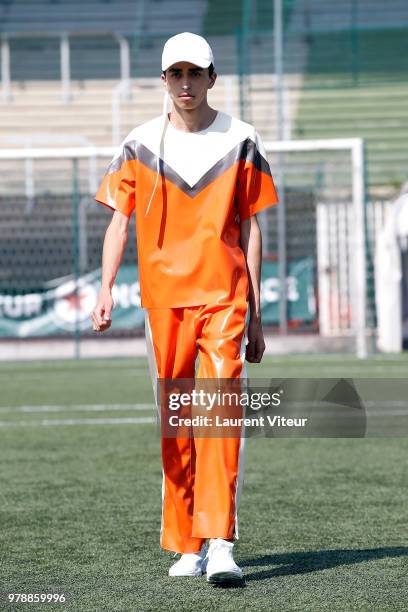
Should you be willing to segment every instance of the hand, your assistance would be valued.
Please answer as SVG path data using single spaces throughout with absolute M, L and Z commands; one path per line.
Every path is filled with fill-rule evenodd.
M 114 305 L 111 293 L 111 291 L 107 289 L 101 289 L 98 297 L 98 301 L 93 311 L 91 316 L 93 325 L 93 330 L 97 332 L 101 332 L 105 331 L 110 328 L 112 322 L 111 319 L 111 312 Z
M 265 350 L 265 345 L 262 324 L 260 319 L 250 319 L 247 332 L 248 338 L 248 343 L 246 346 L 246 361 L 253 363 L 258 363 L 261 361 L 263 354 Z

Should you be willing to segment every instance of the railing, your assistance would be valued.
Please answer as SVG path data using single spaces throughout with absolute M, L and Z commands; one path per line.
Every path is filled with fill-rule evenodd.
M 132 97 L 131 85 L 132 85 L 130 78 L 125 78 L 112 89 L 112 101 L 111 105 L 112 109 L 112 145 L 114 146 L 119 144 L 121 139 L 121 103 L 123 96 L 128 101 L 130 101 Z
M 118 43 L 120 57 L 120 76 L 121 80 L 130 79 L 130 49 L 128 39 L 124 36 L 107 31 L 98 31 L 96 32 L 64 33 L 34 32 L 29 34 L 25 33 L 19 33 L 2 35 L 1 48 L 2 98 L 4 102 L 12 102 L 11 82 L 12 80 L 11 71 L 10 48 L 10 40 L 16 38 L 32 38 L 34 37 L 59 39 L 60 62 L 61 100 L 65 103 L 70 102 L 72 98 L 71 89 L 71 71 L 70 48 L 70 37 L 109 36 Z

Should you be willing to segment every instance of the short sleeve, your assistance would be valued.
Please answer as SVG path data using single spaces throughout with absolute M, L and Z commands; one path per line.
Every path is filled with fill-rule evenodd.
M 132 214 L 135 208 L 135 162 L 136 164 L 133 142 L 125 140 L 118 148 L 102 180 L 95 198 L 96 201 L 114 210 L 118 210 L 129 218 Z
M 236 199 L 240 222 L 268 207 L 278 203 L 278 195 L 274 183 L 269 164 L 267 160 L 264 146 L 258 133 L 254 130 L 252 137 L 247 139 L 240 163 Z

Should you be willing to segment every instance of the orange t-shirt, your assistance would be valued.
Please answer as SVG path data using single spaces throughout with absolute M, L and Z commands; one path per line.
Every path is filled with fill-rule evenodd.
M 240 222 L 279 201 L 262 142 L 254 127 L 219 111 L 209 128 L 198 132 L 184 132 L 177 129 L 167 119 L 162 139 L 163 118 L 158 117 L 132 130 L 119 147 L 108 168 L 95 197 L 97 201 L 130 217 L 135 209 L 141 301 L 142 308 L 174 308 L 248 299 L 248 280 L 245 256 L 240 245 Z M 160 164 L 160 176 L 155 190 L 157 160 Z

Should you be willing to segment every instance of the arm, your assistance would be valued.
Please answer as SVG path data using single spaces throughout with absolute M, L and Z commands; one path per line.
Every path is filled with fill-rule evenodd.
M 260 289 L 262 246 L 262 237 L 256 214 L 254 214 L 241 222 L 241 243 L 247 263 L 249 286 L 249 304 L 250 314 L 248 328 L 248 343 L 246 349 L 246 358 L 248 362 L 259 363 L 261 360 L 265 349 L 265 345 L 262 327 L 260 304 Z
M 102 332 L 108 329 L 111 325 L 111 313 L 113 306 L 112 289 L 122 258 L 128 235 L 128 231 L 129 217 L 118 211 L 114 211 L 111 221 L 106 231 L 103 245 L 102 264 L 102 281 L 97 304 L 92 313 L 92 321 L 94 331 Z

